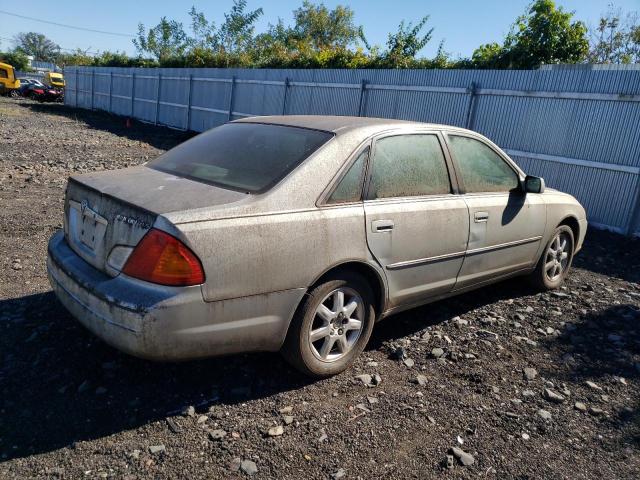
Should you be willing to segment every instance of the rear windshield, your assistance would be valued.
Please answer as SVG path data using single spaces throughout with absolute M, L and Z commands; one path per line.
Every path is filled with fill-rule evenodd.
M 246 192 L 257 193 L 267 190 L 285 176 L 333 136 L 330 132 L 278 125 L 253 123 L 230 123 L 205 132 L 174 148 L 147 164 L 148 167 L 195 180 Z

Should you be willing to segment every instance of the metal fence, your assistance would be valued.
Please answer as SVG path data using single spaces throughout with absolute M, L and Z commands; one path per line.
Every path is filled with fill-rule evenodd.
M 16 78 L 29 78 L 36 79 L 42 81 L 44 77 L 44 73 L 36 72 L 30 72 L 16 71 L 15 74 Z
M 572 193 L 586 206 L 591 224 L 621 233 L 640 233 L 640 70 L 622 69 L 556 69 L 527 71 L 424 70 L 329 70 L 245 69 L 144 69 L 67 67 L 65 103 L 79 108 L 98 109 L 173 128 L 203 131 L 232 119 L 257 115 L 302 114 L 328 114 L 396 118 L 454 125 L 473 129 L 493 139 L 528 173 L 545 177 L 548 186 Z

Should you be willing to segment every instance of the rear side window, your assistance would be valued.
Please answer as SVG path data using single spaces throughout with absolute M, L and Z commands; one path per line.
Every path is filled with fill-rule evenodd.
M 268 190 L 331 138 L 334 133 L 295 127 L 254 123 L 229 123 L 205 132 L 179 145 L 147 164 L 148 167 L 195 180 L 251 193 L 258 193 Z
M 453 154 L 458 164 L 466 192 L 507 192 L 519 188 L 519 180 L 515 171 L 492 149 L 484 143 L 469 137 L 449 135 L 449 143 Z
M 341 180 L 336 188 L 329 198 L 327 203 L 335 203 L 358 202 L 361 198 L 365 164 L 369 151 L 367 147 L 358 157 L 346 174 Z
M 430 134 L 413 134 L 387 137 L 380 139 L 376 142 L 371 179 L 371 192 L 374 198 L 383 198 L 443 194 L 451 193 L 451 186 L 445 160 L 440 143 L 436 135 Z

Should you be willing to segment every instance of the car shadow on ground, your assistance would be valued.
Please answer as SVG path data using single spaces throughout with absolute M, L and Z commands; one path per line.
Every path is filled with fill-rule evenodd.
M 89 110 L 77 108 L 58 103 L 41 103 L 28 100 L 19 100 L 17 104 L 38 113 L 44 113 L 63 116 L 71 120 L 85 123 L 89 128 L 108 132 L 118 136 L 145 143 L 162 150 L 168 150 L 194 136 L 197 132 L 187 132 L 156 125 L 144 123 L 131 119 L 127 127 L 127 117 L 121 116 L 98 110 Z
M 57 300 L 52 292 L 0 301 L 2 317 L 0 389 L 3 393 L 0 403 L 0 456 L 2 460 L 42 453 L 66 447 L 72 448 L 75 442 L 98 438 L 160 420 L 180 412 L 187 406 L 194 405 L 198 412 L 206 412 L 212 405 L 229 405 L 267 397 L 300 388 L 313 382 L 290 368 L 276 353 L 263 353 L 232 356 L 180 363 L 160 364 L 139 359 L 123 354 L 103 343 L 78 324 Z M 393 316 L 378 325 L 368 347 L 369 351 L 470 310 L 502 299 L 531 293 L 521 282 L 511 282 L 499 288 L 485 289 Z

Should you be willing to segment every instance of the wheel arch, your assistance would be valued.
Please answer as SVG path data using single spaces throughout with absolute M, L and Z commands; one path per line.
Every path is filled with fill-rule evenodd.
M 568 226 L 572 231 L 574 238 L 574 242 L 578 242 L 579 237 L 580 233 L 580 226 L 577 218 L 572 215 L 569 215 L 562 220 L 558 225 L 558 227 L 564 225 Z M 575 244 L 574 247 L 575 249 Z
M 375 298 L 376 315 L 378 319 L 385 309 L 386 304 L 387 292 L 386 283 L 383 277 L 383 273 L 379 271 L 373 266 L 365 262 L 357 260 L 343 262 L 330 267 L 316 277 L 314 281 L 309 285 L 309 289 L 331 277 L 339 276 L 340 272 L 355 272 L 364 278 L 370 286 Z

